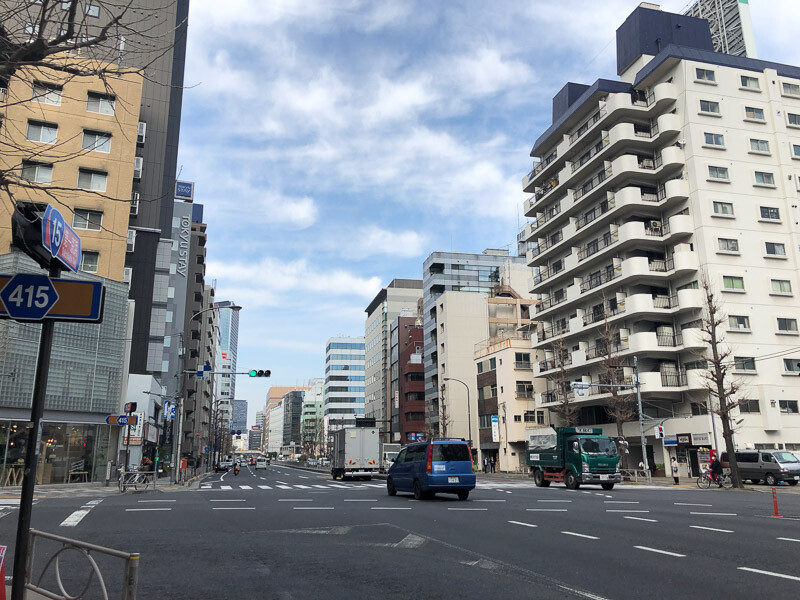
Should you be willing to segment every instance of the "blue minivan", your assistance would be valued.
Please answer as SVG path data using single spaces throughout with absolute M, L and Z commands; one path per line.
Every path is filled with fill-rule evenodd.
M 395 461 L 387 472 L 387 491 L 390 496 L 394 496 L 398 492 L 412 492 L 417 500 L 432 498 L 437 493 L 457 493 L 459 500 L 466 500 L 471 490 L 475 488 L 476 478 L 470 450 L 466 441 L 446 439 L 412 444 L 401 449 Z

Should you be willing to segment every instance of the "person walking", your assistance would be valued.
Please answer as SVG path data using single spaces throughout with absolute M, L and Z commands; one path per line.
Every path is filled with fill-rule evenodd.
M 679 469 L 677 461 L 674 456 L 671 460 L 671 468 L 672 474 L 674 481 L 674 485 L 679 485 Z
M 483 470 L 485 474 L 488 473 L 488 465 L 489 467 L 488 458 L 486 457 L 484 457 L 483 462 Z
M 495 472 L 495 467 L 496 461 L 495 457 L 492 457 L 491 460 L 491 473 L 494 474 Z

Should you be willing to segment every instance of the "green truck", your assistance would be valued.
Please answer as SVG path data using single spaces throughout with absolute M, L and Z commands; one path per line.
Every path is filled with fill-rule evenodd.
M 568 489 L 578 489 L 581 484 L 600 484 L 604 490 L 610 490 L 622 480 L 619 470 L 620 457 L 614 438 L 602 435 L 602 429 L 587 427 L 545 427 L 526 430 L 526 459 L 536 486 L 547 487 L 552 482 L 564 482 Z

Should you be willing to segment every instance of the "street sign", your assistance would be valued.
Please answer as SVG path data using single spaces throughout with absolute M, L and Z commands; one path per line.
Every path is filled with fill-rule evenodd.
M 80 265 L 81 253 L 81 241 L 78 235 L 66 222 L 62 214 L 49 204 L 42 219 L 42 245 L 50 252 L 52 256 L 58 259 L 68 268 L 73 271 L 77 271 Z
M 46 275 L 21 273 L 13 276 L 9 279 L 0 292 L 0 298 L 9 317 L 13 319 L 24 320 L 41 320 L 55 304 L 59 297 L 50 279 Z
M 118 415 L 107 416 L 106 423 L 112 425 L 124 426 L 131 425 L 136 425 L 138 421 L 138 416 Z
M 18 274 L 14 275 L 0 275 L 0 318 L 10 318 L 18 320 L 43 320 L 89 322 L 98 323 L 102 321 L 105 290 L 101 282 L 55 278 L 50 278 L 40 274 Z
M 123 412 L 127 413 L 131 413 L 136 411 L 138 406 L 137 407 L 137 402 L 126 402 L 124 406 L 124 410 Z
M 165 421 L 174 421 L 176 412 L 176 407 L 175 403 L 171 402 L 164 402 L 164 417 Z
M 497 415 L 491 415 L 491 422 L 492 442 L 500 442 L 499 435 L 499 421 Z

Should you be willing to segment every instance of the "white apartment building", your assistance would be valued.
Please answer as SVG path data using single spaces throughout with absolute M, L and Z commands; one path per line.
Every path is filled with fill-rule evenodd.
M 335 337 L 329 339 L 326 347 L 325 362 L 324 418 L 326 433 L 335 430 L 354 425 L 356 417 L 364 416 L 364 363 L 364 337 Z
M 672 455 L 696 471 L 697 447 L 724 446 L 720 424 L 707 415 L 708 397 L 702 377 L 706 347 L 700 328 L 703 311 L 701 277 L 708 277 L 728 319 L 723 341 L 733 350 L 736 377 L 742 381 L 742 405 L 735 419 L 737 447 L 800 449 L 800 347 L 797 321 L 800 316 L 800 279 L 798 273 L 800 238 L 800 68 L 714 52 L 706 20 L 638 7 L 617 31 L 619 81 L 599 80 L 590 86 L 568 83 L 553 100 L 553 124 L 537 140 L 530 155 L 540 158 L 523 181 L 523 189 L 534 194 L 525 203 L 525 214 L 534 220 L 526 227 L 529 265 L 537 269 L 530 291 L 542 297 L 534 318 L 543 321 L 532 347 L 545 352 L 545 359 L 534 365 L 534 375 L 549 378 L 549 391 L 536 396 L 536 407 L 553 407 L 560 398 L 551 381 L 563 364 L 570 379 L 599 384 L 603 342 L 599 333 L 607 321 L 619 333 L 613 343 L 626 377 L 630 382 L 634 355 L 639 359 L 645 415 L 665 425 L 666 439 L 657 441 L 648 430 L 648 445 L 657 464 L 668 464 Z M 594 386 L 585 396 L 572 398 L 580 410 L 580 424 L 602 424 L 607 434 L 617 435 L 603 407 L 608 394 Z M 641 456 L 637 422 L 624 427 L 636 462 Z

